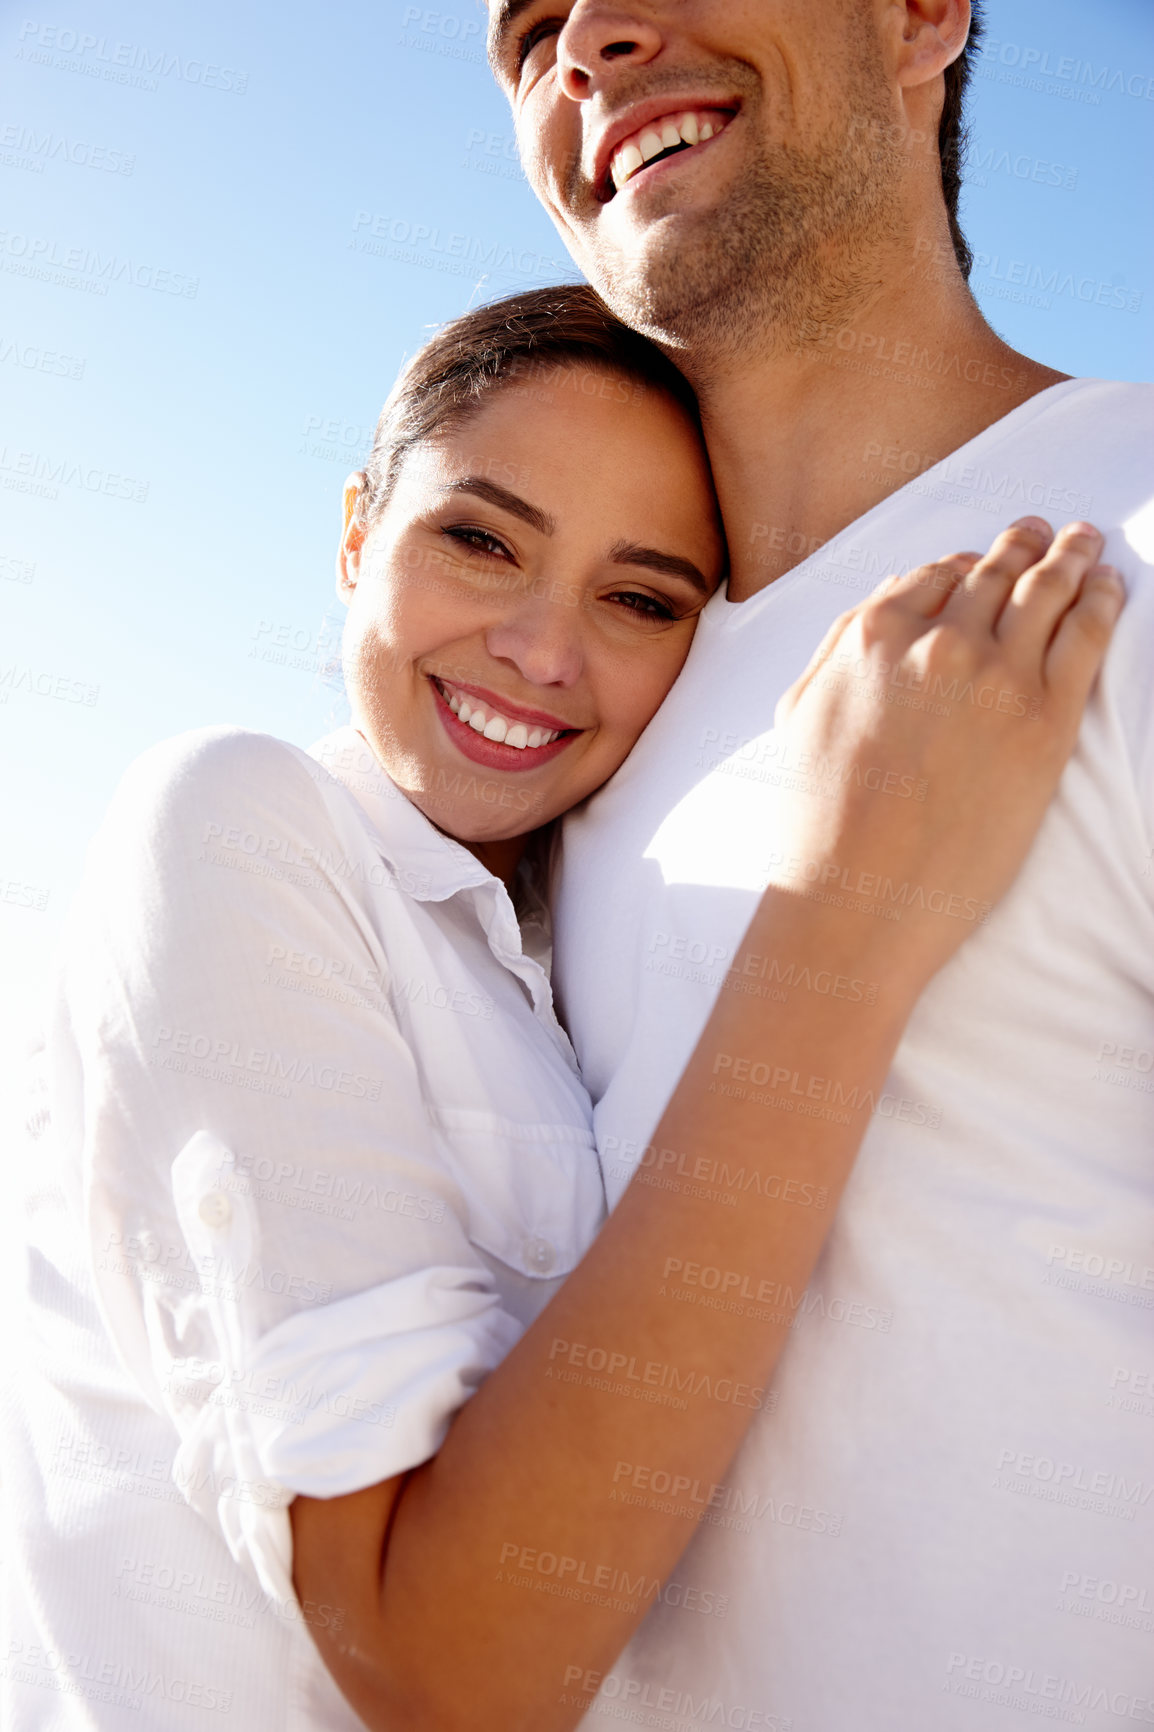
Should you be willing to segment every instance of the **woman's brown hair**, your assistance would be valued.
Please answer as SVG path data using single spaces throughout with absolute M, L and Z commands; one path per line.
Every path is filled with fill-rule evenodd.
M 584 284 L 565 284 L 526 291 L 474 309 L 444 325 L 406 364 L 381 412 L 357 504 L 357 517 L 367 528 L 388 502 L 406 456 L 412 449 L 460 425 L 494 389 L 546 390 L 563 368 L 621 375 L 642 387 L 663 390 L 699 425 L 696 399 L 686 380 L 654 345 L 617 320 L 591 288 Z

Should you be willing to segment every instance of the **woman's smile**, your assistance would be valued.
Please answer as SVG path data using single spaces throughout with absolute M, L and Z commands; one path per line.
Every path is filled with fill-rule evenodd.
M 473 761 L 492 769 L 518 772 L 534 769 L 556 758 L 584 730 L 567 726 L 563 721 L 497 697 L 481 688 L 449 681 L 437 675 L 428 676 L 438 717 L 455 747 Z

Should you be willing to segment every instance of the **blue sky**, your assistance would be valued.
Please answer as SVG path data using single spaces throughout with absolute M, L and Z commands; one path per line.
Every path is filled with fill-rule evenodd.
M 340 629 L 331 576 L 342 479 L 357 464 L 398 364 L 432 326 L 478 299 L 575 272 L 515 163 L 508 112 L 484 68 L 481 0 L 447 0 L 441 10 L 380 0 L 238 5 L 218 0 L 73 5 L 43 13 L 30 1 L 0 19 L 0 776 L 0 943 L 18 977 L 39 974 L 99 815 L 125 764 L 156 739 L 205 722 L 233 721 L 307 743 L 341 715 L 326 669 Z M 1154 234 L 1149 186 L 1154 140 L 1154 7 L 1137 0 L 988 0 L 988 43 L 971 102 L 973 148 L 964 222 L 979 257 L 973 284 L 995 327 L 1013 343 L 1068 372 L 1148 379 L 1154 357 Z

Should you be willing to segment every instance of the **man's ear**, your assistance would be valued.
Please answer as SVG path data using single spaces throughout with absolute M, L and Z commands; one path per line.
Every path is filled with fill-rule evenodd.
M 939 76 L 963 52 L 970 31 L 971 13 L 969 0 L 894 0 L 894 12 L 900 15 L 901 33 L 897 45 L 897 83 L 908 88 L 924 84 Z
M 355 591 L 359 575 L 361 554 L 366 533 L 362 513 L 358 509 L 366 483 L 364 471 L 356 471 L 347 478 L 343 492 L 343 524 L 336 565 L 337 592 L 347 604 Z

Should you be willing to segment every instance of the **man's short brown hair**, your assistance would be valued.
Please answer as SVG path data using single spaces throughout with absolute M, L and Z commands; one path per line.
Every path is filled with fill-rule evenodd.
M 954 249 L 963 274 L 968 278 L 973 266 L 973 253 L 959 225 L 958 207 L 967 134 L 964 115 L 965 96 L 971 79 L 984 27 L 983 0 L 971 0 L 972 20 L 968 39 L 962 54 L 945 70 L 945 97 L 939 128 L 939 150 L 942 184 Z

